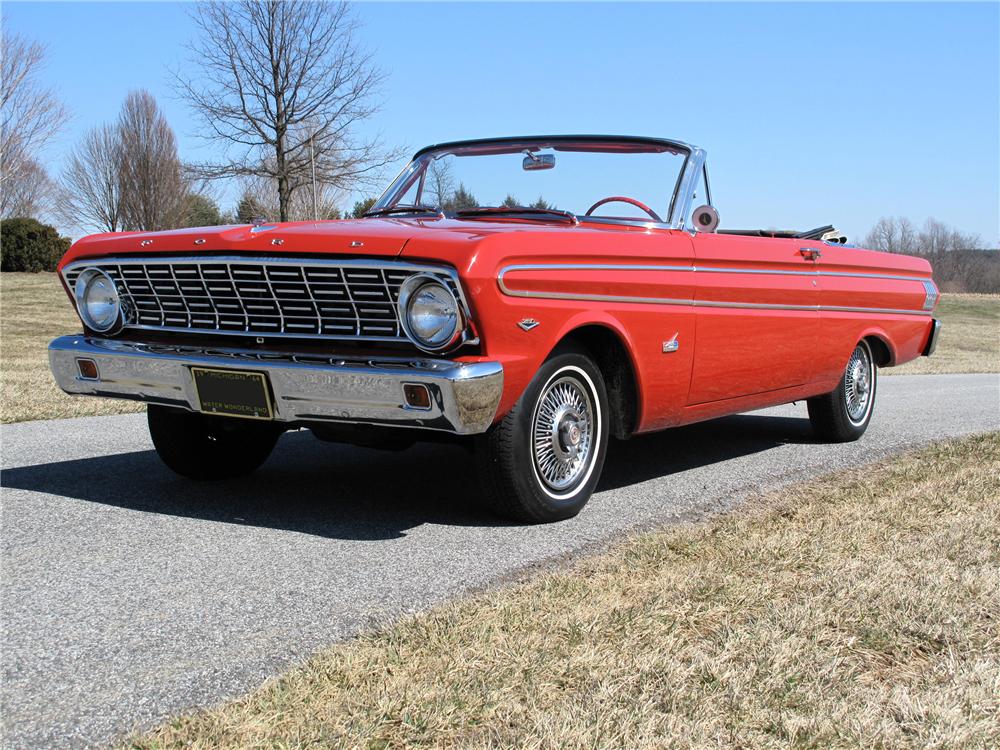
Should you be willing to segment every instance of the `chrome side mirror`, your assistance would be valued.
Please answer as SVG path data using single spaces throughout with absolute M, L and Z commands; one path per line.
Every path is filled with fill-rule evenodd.
M 525 152 L 527 156 L 523 159 L 522 166 L 523 170 L 528 171 L 548 170 L 555 167 L 555 158 L 554 154 L 536 154 L 529 152 Z
M 720 218 L 716 209 L 708 204 L 697 207 L 692 213 L 692 217 L 695 229 L 700 232 L 706 232 L 710 233 L 715 232 L 720 222 Z

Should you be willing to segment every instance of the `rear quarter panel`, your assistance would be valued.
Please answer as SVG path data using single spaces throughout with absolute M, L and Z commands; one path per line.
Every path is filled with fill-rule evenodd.
M 920 356 L 929 335 L 931 317 L 937 301 L 937 287 L 932 285 L 933 305 L 927 308 L 928 290 L 924 283 L 933 284 L 931 264 L 922 258 L 851 248 L 824 245 L 817 266 L 820 272 L 821 302 L 824 308 L 821 315 L 824 346 L 818 351 L 817 372 L 826 381 L 837 380 L 859 339 L 870 336 L 877 337 L 885 343 L 889 353 L 889 365 L 899 365 Z

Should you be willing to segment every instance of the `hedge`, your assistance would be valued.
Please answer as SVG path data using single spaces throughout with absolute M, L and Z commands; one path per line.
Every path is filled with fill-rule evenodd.
M 69 248 L 71 243 L 69 238 L 61 237 L 55 228 L 30 218 L 14 218 L 0 221 L 0 272 L 28 272 L 53 271 L 61 258 Z

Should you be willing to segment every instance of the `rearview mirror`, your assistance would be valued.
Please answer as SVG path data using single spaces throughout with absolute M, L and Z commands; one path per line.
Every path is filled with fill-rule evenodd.
M 527 154 L 523 160 L 522 165 L 523 170 L 528 171 L 547 170 L 555 167 L 555 156 L 552 154 L 534 154 L 530 152 L 526 152 Z

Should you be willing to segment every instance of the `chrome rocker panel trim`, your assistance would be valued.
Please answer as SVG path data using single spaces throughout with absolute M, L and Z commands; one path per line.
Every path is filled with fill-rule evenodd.
M 89 337 L 80 335 L 58 337 L 49 344 L 50 367 L 58 384 L 66 393 L 128 399 L 198 410 L 198 403 L 190 368 L 195 365 L 266 373 L 272 391 L 276 421 L 323 421 L 427 429 L 462 434 L 484 433 L 493 422 L 503 389 L 503 366 L 496 362 L 464 363 L 441 359 L 385 358 L 369 359 L 168 345 L 157 345 Z M 432 396 L 430 409 L 416 409 L 406 405 L 402 384 L 425 384 Z M 92 380 L 79 377 L 77 357 L 95 361 L 100 377 Z

